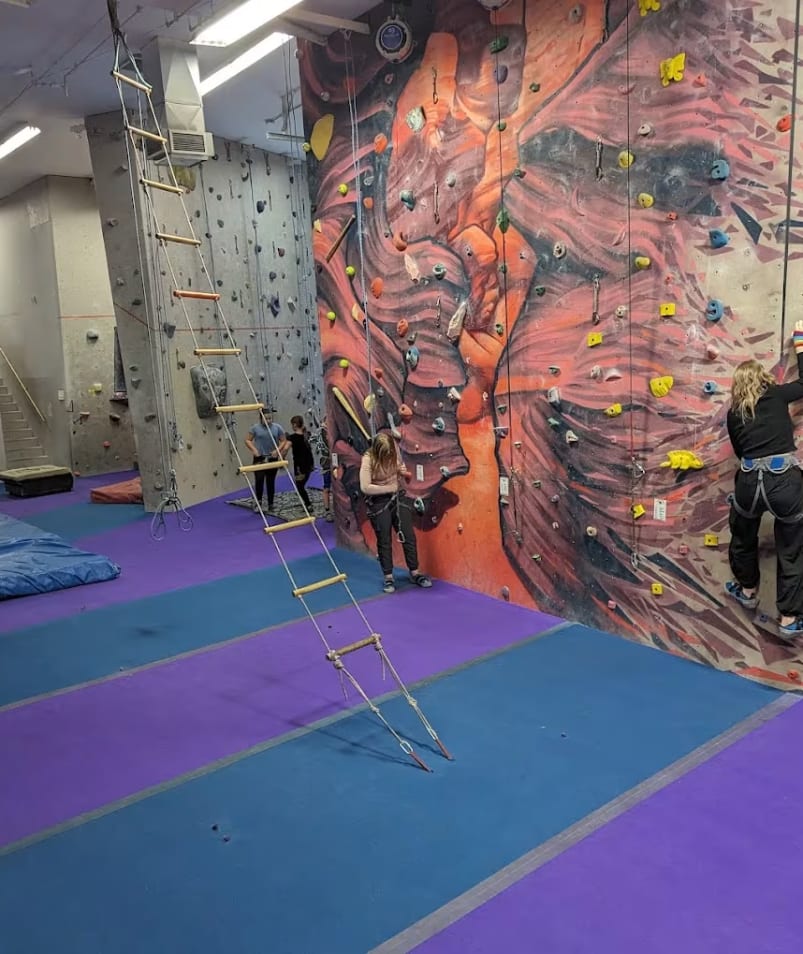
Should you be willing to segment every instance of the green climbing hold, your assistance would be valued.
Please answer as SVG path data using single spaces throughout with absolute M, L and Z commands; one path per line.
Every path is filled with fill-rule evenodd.
M 504 234 L 508 231 L 510 223 L 510 219 L 508 211 L 504 207 L 499 210 L 496 219 L 496 224 L 500 231 Z
M 501 274 L 507 274 L 508 271 L 508 267 L 506 263 L 501 263 L 503 264 L 500 264 L 498 269 Z
M 532 82 L 529 86 L 530 91 L 534 93 L 539 92 L 541 87 L 539 83 L 536 82 Z
M 497 123 L 497 127 L 498 131 L 502 132 L 507 128 L 507 124 L 505 120 L 501 120 Z
M 548 423 L 551 428 L 556 429 L 560 427 L 560 421 L 552 417 L 548 418 Z
M 543 297 L 546 291 L 546 287 L 542 285 L 539 285 L 534 288 L 535 294 L 539 297 Z
M 446 274 L 446 267 L 442 264 L 437 264 L 433 266 L 432 271 L 434 276 L 438 279 L 443 279 Z
M 496 323 L 495 328 L 496 333 L 499 337 L 500 336 L 504 335 L 504 325 L 501 323 Z
M 493 54 L 497 54 L 505 50 L 509 44 L 509 38 L 505 35 L 499 35 L 490 43 L 490 52 Z
M 518 167 L 514 170 L 513 174 L 516 178 L 523 179 L 526 175 L 526 170 Z

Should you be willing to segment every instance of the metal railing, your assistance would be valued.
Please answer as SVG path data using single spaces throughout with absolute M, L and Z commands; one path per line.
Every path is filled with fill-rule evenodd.
M 0 346 L 0 355 L 4 360 L 32 407 L 43 424 L 47 425 L 47 421 L 30 393 L 14 367 L 12 363 L 2 348 Z

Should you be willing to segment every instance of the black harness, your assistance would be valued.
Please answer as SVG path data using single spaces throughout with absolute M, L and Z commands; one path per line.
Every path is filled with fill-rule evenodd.
M 756 490 L 749 510 L 744 509 L 736 502 L 735 494 L 730 494 L 728 500 L 736 512 L 741 516 L 748 519 L 756 519 L 761 515 L 758 510 L 759 504 L 763 503 L 766 510 L 777 520 L 783 523 L 796 523 L 803 520 L 803 509 L 790 516 L 781 517 L 775 513 L 769 502 L 763 475 L 768 472 L 773 474 L 780 475 L 795 467 L 803 469 L 802 465 L 793 454 L 785 454 L 756 458 L 742 458 L 740 462 L 740 469 L 742 473 L 757 473 L 757 479 Z

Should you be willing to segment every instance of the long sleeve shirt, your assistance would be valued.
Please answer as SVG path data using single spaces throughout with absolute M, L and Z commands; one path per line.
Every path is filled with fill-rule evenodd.
M 396 493 L 399 489 L 400 485 L 398 472 L 394 472 L 386 478 L 376 481 L 372 472 L 370 452 L 366 452 L 362 457 L 360 471 L 360 488 L 363 494 L 371 496 Z
M 796 449 L 794 438 L 794 428 L 789 411 L 788 404 L 803 399 L 803 353 L 797 352 L 798 380 L 784 384 L 769 386 L 756 405 L 754 418 L 743 421 L 739 413 L 729 410 L 727 417 L 728 432 L 734 451 L 739 458 L 754 458 L 775 456 L 794 453 Z

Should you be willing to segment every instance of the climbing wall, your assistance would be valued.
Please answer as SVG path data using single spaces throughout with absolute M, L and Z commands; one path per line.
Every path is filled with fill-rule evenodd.
M 729 380 L 736 363 L 755 355 L 780 376 L 790 372 L 788 339 L 802 304 L 800 166 L 794 162 L 795 1 L 658 0 L 509 2 L 493 14 L 476 0 L 437 0 L 402 11 L 416 42 L 401 64 L 384 60 L 371 38 L 334 36 L 326 49 L 304 46 L 301 66 L 315 211 L 313 229 L 327 398 L 342 475 L 335 488 L 344 540 L 354 546 L 374 545 L 358 493 L 358 463 L 366 440 L 332 390 L 337 387 L 365 428 L 401 421 L 426 568 L 447 579 L 654 644 L 705 662 L 791 685 L 798 680 L 791 651 L 722 597 L 727 572 L 727 502 L 735 462 L 724 430 Z M 765 559 L 763 606 L 772 610 L 775 568 Z M 375 28 L 395 11 L 386 3 L 372 14 Z
M 251 147 L 215 139 L 216 157 L 194 167 L 176 169 L 194 231 L 203 239 L 205 258 L 248 375 L 260 400 L 275 411 L 275 419 L 287 427 L 292 414 L 318 411 L 321 394 L 321 366 L 308 227 L 298 228 L 310 218 L 306 167 Z M 193 351 L 194 346 L 179 303 L 172 295 L 173 285 L 167 264 L 148 227 L 136 227 L 148 218 L 133 215 L 120 112 L 87 120 L 128 391 L 136 432 L 147 507 L 157 506 L 169 465 L 175 469 L 182 502 L 187 505 L 243 486 L 214 404 L 244 404 L 247 386 L 238 361 L 222 356 L 210 375 L 217 394 L 212 395 Z M 218 321 L 213 302 L 192 304 L 199 347 L 232 347 Z M 195 248 L 173 246 L 169 256 L 181 288 L 207 290 Z M 188 234 L 181 205 L 170 193 L 155 193 L 153 200 L 165 233 Z M 240 417 L 230 423 L 241 445 L 253 421 Z M 138 244 L 151 263 L 143 277 L 138 266 Z M 160 427 L 170 449 L 168 466 L 160 452 Z

